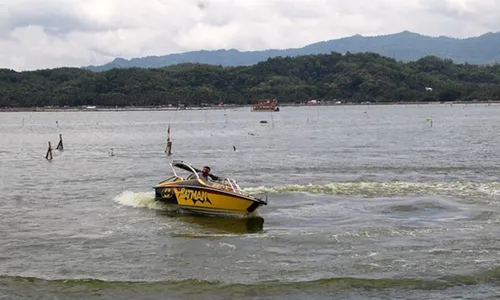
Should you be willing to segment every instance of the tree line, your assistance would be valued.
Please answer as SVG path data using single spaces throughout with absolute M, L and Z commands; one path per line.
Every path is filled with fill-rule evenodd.
M 86 106 L 91 105 L 114 107 L 177 105 L 196 106 L 206 104 L 217 104 L 222 100 L 226 104 L 251 104 L 260 99 L 277 98 L 281 103 L 302 102 L 312 99 L 319 99 L 352 102 L 387 102 L 500 100 L 500 65 L 481 66 L 469 64 L 455 64 L 451 60 L 428 56 L 416 61 L 406 63 L 373 53 L 341 54 L 332 52 L 328 54 L 288 57 L 275 57 L 251 66 L 226 67 L 200 64 L 183 64 L 153 69 L 134 68 L 124 69 L 114 69 L 98 73 L 78 68 L 61 68 L 19 72 L 0 68 L 0 107 Z

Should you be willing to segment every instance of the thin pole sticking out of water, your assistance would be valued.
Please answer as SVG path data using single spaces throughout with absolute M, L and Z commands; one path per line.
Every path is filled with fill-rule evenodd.
M 271 118 L 272 124 L 272 128 L 274 128 L 274 121 L 273 114 L 271 111 Z
M 48 147 L 47 152 L 45 158 L 50 161 L 53 159 L 52 150 L 51 143 L 49 140 L 48 145 Z
M 172 151 L 172 144 L 170 132 L 170 124 L 168 125 L 167 134 L 167 144 L 166 148 L 164 152 L 167 153 L 167 156 L 171 156 L 172 154 L 171 149 Z
M 62 134 L 59 134 L 60 139 L 58 144 L 56 148 L 58 150 L 62 151 L 64 149 L 63 145 Z

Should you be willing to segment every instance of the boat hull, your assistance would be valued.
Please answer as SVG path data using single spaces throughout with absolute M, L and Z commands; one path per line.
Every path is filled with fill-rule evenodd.
M 246 214 L 254 212 L 259 206 L 265 204 L 264 202 L 248 195 L 237 194 L 229 191 L 219 190 L 199 183 L 195 182 L 178 182 L 162 183 L 155 187 L 155 200 L 171 204 L 177 204 L 179 208 L 193 211 L 201 213 L 207 213 L 212 214 L 216 213 L 227 214 Z
M 280 111 L 279 107 L 275 107 L 277 108 L 263 108 L 265 109 L 259 108 L 252 108 L 252 112 L 278 112 Z
M 252 106 L 252 111 L 257 112 L 275 112 L 279 111 L 278 101 L 275 99 L 270 99 L 266 100 L 260 101 Z

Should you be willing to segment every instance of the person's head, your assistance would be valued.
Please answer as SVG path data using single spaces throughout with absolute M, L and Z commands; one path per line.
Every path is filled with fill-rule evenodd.
M 204 166 L 202 170 L 202 174 L 205 176 L 207 176 L 210 172 L 211 171 L 210 167 L 206 166 Z

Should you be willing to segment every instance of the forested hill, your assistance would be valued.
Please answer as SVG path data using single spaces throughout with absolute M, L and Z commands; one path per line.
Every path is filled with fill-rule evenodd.
M 487 33 L 481 36 L 462 39 L 452 38 L 443 36 L 437 37 L 432 37 L 405 31 L 400 33 L 376 36 L 363 36 L 359 35 L 315 43 L 300 48 L 286 49 L 275 49 L 259 51 L 218 50 L 208 51 L 204 50 L 158 56 L 152 56 L 127 60 L 122 58 L 118 58 L 111 62 L 100 66 L 89 66 L 84 68 L 94 71 L 102 71 L 117 68 L 139 67 L 144 68 L 155 68 L 182 63 L 198 63 L 215 65 L 230 66 L 252 65 L 270 58 L 280 56 L 293 56 L 317 54 L 327 54 L 333 52 L 344 53 L 348 51 L 352 53 L 371 52 L 404 61 L 413 61 L 426 56 L 434 56 L 451 59 L 457 63 L 488 64 L 500 62 L 500 32 L 494 33 Z
M 115 69 L 97 73 L 76 68 L 66 68 L 19 72 L 4 69 L 0 70 L 0 107 L 69 106 L 91 105 L 108 106 L 136 106 L 177 104 L 182 103 L 189 106 L 205 103 L 216 104 L 223 98 L 226 103 L 247 104 L 263 98 L 276 98 L 281 102 L 301 102 L 311 99 L 341 100 L 353 102 L 372 101 L 378 102 L 401 101 L 451 101 L 456 99 L 465 100 L 500 100 L 500 65 L 482 66 L 460 64 L 434 57 L 426 57 L 414 62 L 405 63 L 373 53 L 351 54 L 327 54 L 269 59 L 256 65 L 243 67 L 228 67 L 192 64 L 179 65 L 156 69 Z

